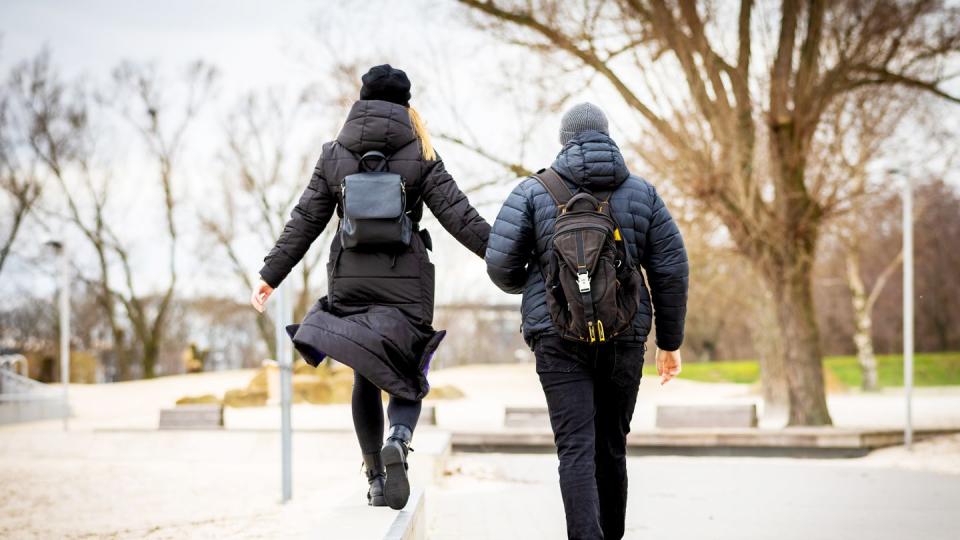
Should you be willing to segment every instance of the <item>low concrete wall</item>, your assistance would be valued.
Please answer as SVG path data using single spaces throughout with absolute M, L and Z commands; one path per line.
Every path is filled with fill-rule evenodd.
M 415 450 L 409 454 L 408 459 L 410 467 L 409 472 L 410 481 L 413 487 L 432 485 L 438 483 L 443 477 L 444 470 L 451 453 L 452 443 L 451 433 L 443 431 L 418 430 L 411 444 Z
M 686 428 L 640 431 L 629 434 L 627 441 L 630 454 L 683 455 L 704 455 L 850 457 L 862 456 L 877 448 L 903 444 L 903 431 L 891 430 L 815 427 L 807 428 L 797 427 L 780 429 L 694 429 Z M 544 430 L 532 430 L 507 429 L 496 431 L 453 432 L 452 446 L 456 451 L 533 453 L 538 452 L 551 453 L 555 451 L 552 431 Z M 914 433 L 917 440 L 929 437 L 960 432 L 960 427 L 931 430 L 919 430 Z
M 398 513 L 383 540 L 424 540 L 426 536 L 426 497 L 424 489 L 415 489 L 411 493 L 407 506 Z
M 6 400 L 0 401 L 0 425 L 62 418 L 64 414 L 64 402 L 58 398 L 50 398 L 48 399 L 28 399 Z

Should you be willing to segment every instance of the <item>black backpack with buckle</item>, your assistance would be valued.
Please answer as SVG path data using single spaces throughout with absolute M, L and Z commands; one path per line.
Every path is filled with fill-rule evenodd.
M 405 182 L 402 176 L 388 171 L 387 157 L 379 151 L 367 151 L 359 160 L 360 172 L 346 176 L 341 183 L 341 197 L 342 217 L 339 232 L 342 246 L 346 249 L 372 248 L 379 249 L 396 249 L 409 246 L 414 226 L 406 210 L 406 193 Z
M 640 276 L 630 257 L 629 252 L 609 207 L 610 192 L 604 199 L 584 190 L 574 194 L 562 178 L 548 167 L 533 176 L 543 185 L 557 204 L 558 210 L 551 246 L 542 265 L 547 293 L 546 303 L 556 330 L 563 339 L 593 344 L 605 342 L 630 329 L 640 301 Z

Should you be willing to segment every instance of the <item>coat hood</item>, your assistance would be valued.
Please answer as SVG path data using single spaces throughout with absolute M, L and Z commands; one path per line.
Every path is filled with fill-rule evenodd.
M 354 103 L 337 138 L 339 143 L 354 153 L 364 153 L 371 150 L 377 150 L 389 154 L 416 140 L 416 135 L 413 130 L 407 108 L 390 102 L 377 100 L 360 100 Z
M 630 175 L 618 146 L 608 135 L 595 131 L 586 131 L 577 135 L 566 144 L 560 152 L 551 167 L 561 176 L 577 185 L 592 191 L 604 191 L 613 190 L 620 186 Z

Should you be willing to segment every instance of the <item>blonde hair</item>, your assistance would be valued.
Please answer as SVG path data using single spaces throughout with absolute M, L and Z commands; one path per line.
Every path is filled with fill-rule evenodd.
M 436 154 L 431 142 L 431 138 L 424 121 L 417 111 L 412 107 L 408 107 L 409 115 L 413 129 L 420 141 L 423 157 L 427 160 L 436 160 Z

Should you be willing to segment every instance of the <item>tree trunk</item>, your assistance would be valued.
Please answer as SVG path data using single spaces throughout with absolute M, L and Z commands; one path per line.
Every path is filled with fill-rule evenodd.
M 116 380 L 125 381 L 131 380 L 132 376 L 131 371 L 131 354 L 124 344 L 114 345 L 114 357 L 116 370 L 115 374 Z
M 801 256 L 787 259 L 780 271 L 773 271 L 766 274 L 773 292 L 785 370 L 789 405 L 788 425 L 797 426 L 828 425 L 832 423 L 826 404 L 822 359 L 818 328 L 816 323 L 812 291 L 812 257 Z
M 155 377 L 155 370 L 157 361 L 159 354 L 159 348 L 157 344 L 151 341 L 143 343 L 143 371 L 142 378 L 147 379 L 151 379 Z
M 865 391 L 879 391 L 877 366 L 872 337 L 872 325 L 871 308 L 860 273 L 860 267 L 858 255 L 850 251 L 846 257 L 847 279 L 848 287 L 851 292 L 854 324 L 854 333 L 853 338 L 857 351 L 858 360 L 861 370 L 861 388 Z

